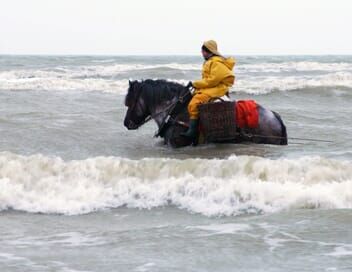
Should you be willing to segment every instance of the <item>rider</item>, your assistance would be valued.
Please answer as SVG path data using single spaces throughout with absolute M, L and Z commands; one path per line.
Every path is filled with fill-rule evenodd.
M 221 97 L 227 94 L 230 87 L 234 84 L 235 77 L 232 70 L 235 64 L 235 61 L 233 57 L 227 58 L 223 57 L 217 50 L 217 43 L 213 40 L 205 41 L 202 47 L 202 54 L 205 60 L 202 72 L 202 79 L 193 82 L 189 82 L 187 86 L 188 88 L 192 87 L 195 89 L 193 97 L 188 106 L 188 110 L 190 118 L 189 129 L 181 135 L 191 138 L 196 137 L 197 132 L 199 113 L 198 106 L 203 103 L 209 102 L 212 98 Z

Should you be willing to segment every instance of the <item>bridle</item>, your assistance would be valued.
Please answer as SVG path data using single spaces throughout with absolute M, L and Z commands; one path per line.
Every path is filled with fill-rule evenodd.
M 139 102 L 140 98 L 142 94 L 142 90 L 139 90 L 139 91 L 131 106 L 129 106 L 129 111 L 133 112 L 134 111 L 136 107 Z M 135 124 L 136 125 L 136 129 L 140 128 L 143 125 L 148 122 L 152 119 L 151 115 L 148 115 L 141 123 L 137 125 Z
M 188 127 L 189 126 L 185 123 L 181 121 L 177 121 L 171 116 L 175 114 L 175 109 L 178 104 L 184 104 L 186 101 L 187 96 L 191 95 L 190 89 L 186 89 L 188 90 L 182 95 L 178 97 L 178 99 L 160 111 L 154 114 L 149 114 L 141 123 L 137 124 L 135 124 L 136 128 L 137 129 L 151 120 L 154 119 L 159 116 L 165 114 L 165 117 L 164 117 L 158 130 L 155 134 L 155 138 L 163 135 L 163 130 L 165 129 L 166 125 L 170 123 L 171 122 L 180 124 L 180 125 Z M 140 90 L 134 101 L 134 102 L 130 108 L 131 111 L 134 111 L 137 104 L 138 103 L 142 93 L 142 90 Z

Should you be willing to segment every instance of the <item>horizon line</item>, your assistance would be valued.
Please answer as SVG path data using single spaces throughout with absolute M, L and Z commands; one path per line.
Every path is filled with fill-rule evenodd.
M 94 53 L 90 54 L 72 53 L 66 53 L 68 54 L 60 53 L 0 53 L 0 56 L 83 56 L 112 57 L 161 57 L 166 56 L 195 57 L 202 55 L 200 54 L 108 54 Z M 257 54 L 222 54 L 225 56 L 352 56 L 352 53 L 346 54 L 331 53 L 329 54 L 311 54 L 307 53 L 301 54 L 284 54 L 280 53 L 276 54 L 267 54 L 259 53 Z

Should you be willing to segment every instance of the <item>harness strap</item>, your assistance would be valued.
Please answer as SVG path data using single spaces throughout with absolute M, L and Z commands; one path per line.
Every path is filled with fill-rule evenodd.
M 163 135 L 165 129 L 171 122 L 179 124 L 183 126 L 188 127 L 188 126 L 185 122 L 177 120 L 175 120 L 173 116 L 178 113 L 177 106 L 188 102 L 187 97 L 191 95 L 191 94 L 190 90 L 186 88 L 187 91 L 182 95 L 178 97 L 176 101 L 172 103 L 163 110 L 157 113 L 147 116 L 144 121 L 139 124 L 138 129 L 140 127 L 151 120 L 162 114 L 163 114 L 167 113 L 154 137 L 158 137 Z
M 179 112 L 180 108 L 181 107 L 176 107 L 179 105 L 183 105 L 188 102 L 186 98 L 192 94 L 190 93 L 188 89 L 185 94 L 180 96 L 177 101 L 174 102 L 171 106 L 171 108 L 158 130 L 154 136 L 155 137 L 163 136 L 164 133 L 166 128 L 171 124 L 179 124 L 183 126 L 188 127 L 188 126 L 185 122 L 178 120 L 175 119 L 175 118 Z

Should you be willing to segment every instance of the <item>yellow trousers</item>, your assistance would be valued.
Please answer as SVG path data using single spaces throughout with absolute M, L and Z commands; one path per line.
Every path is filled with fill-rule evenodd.
M 200 93 L 196 93 L 191 100 L 188 106 L 188 110 L 190 118 L 191 119 L 198 119 L 199 117 L 199 111 L 198 106 L 201 104 L 208 102 L 212 97 L 206 94 Z

